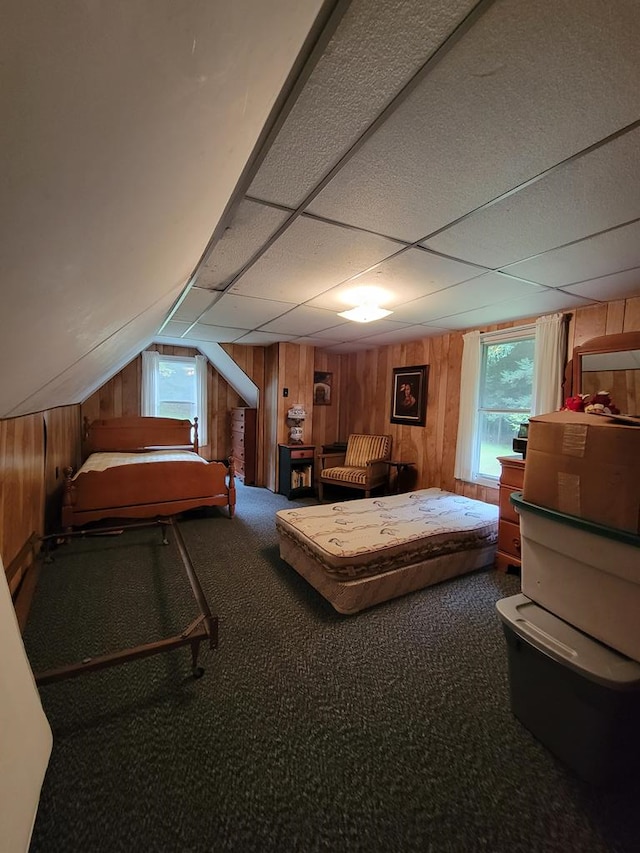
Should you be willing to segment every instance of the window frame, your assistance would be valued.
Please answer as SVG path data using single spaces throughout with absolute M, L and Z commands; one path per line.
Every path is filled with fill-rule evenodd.
M 205 447 L 208 443 L 207 419 L 208 415 L 207 388 L 207 369 L 208 359 L 200 354 L 192 355 L 164 355 L 155 350 L 148 350 L 149 355 L 153 357 L 147 366 L 143 360 L 142 395 L 141 409 L 143 413 L 155 417 L 166 417 L 159 413 L 160 401 L 159 387 L 160 383 L 160 368 L 161 362 L 179 362 L 185 365 L 192 365 L 194 370 L 195 414 L 187 419 L 193 421 L 194 416 L 198 418 L 198 439 L 199 447 Z M 172 402 L 167 399 L 161 402 Z
M 483 415 L 487 413 L 522 415 L 522 420 L 526 422 L 532 415 L 533 398 L 535 383 L 535 363 L 536 329 L 534 324 L 496 332 L 484 333 L 480 335 L 480 370 L 478 376 L 472 458 L 473 482 L 481 485 L 496 486 L 499 482 L 499 474 L 493 475 L 481 472 L 480 468 L 481 448 L 482 444 L 480 431 L 483 425 Z M 487 362 L 489 347 L 506 343 L 522 342 L 530 339 L 534 345 L 533 357 L 534 363 L 531 380 L 531 405 L 530 409 L 502 408 L 482 406 L 483 393 L 487 374 Z

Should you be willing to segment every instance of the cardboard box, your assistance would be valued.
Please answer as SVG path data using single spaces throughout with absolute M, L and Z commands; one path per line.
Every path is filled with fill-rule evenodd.
M 529 424 L 527 457 L 524 476 L 523 497 L 528 502 L 611 527 L 635 533 L 640 532 L 640 427 L 621 423 L 610 417 L 564 411 L 532 417 Z

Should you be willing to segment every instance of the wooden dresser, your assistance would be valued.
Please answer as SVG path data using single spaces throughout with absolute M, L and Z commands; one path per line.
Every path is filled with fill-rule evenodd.
M 257 455 L 257 410 L 253 408 L 240 407 L 231 409 L 231 452 L 234 462 L 235 474 L 247 485 L 255 485 L 256 481 Z
M 498 549 L 496 557 L 496 567 L 500 570 L 505 572 L 511 567 L 520 569 L 521 563 L 520 553 L 521 549 L 520 538 L 519 517 L 509 499 L 512 492 L 522 490 L 524 477 L 525 462 L 520 456 L 498 457 L 501 467 L 501 473 L 499 491 L 499 530 Z

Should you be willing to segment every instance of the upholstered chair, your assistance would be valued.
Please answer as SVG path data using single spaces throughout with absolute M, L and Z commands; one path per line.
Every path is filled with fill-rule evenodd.
M 384 460 L 390 460 L 392 440 L 392 435 L 351 434 L 348 439 L 346 452 L 342 454 L 333 452 L 320 454 L 320 468 L 318 484 L 319 501 L 323 500 L 323 484 L 331 484 L 361 490 L 365 497 L 370 497 L 372 489 L 387 483 L 389 470 Z

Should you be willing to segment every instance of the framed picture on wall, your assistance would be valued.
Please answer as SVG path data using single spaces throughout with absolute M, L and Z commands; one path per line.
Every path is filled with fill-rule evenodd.
M 330 405 L 332 397 L 333 374 L 329 372 L 319 372 L 317 370 L 314 374 L 313 397 L 314 405 Z
M 393 368 L 391 407 L 391 423 L 424 426 L 426 421 L 426 411 L 429 365 L 422 365 L 409 367 Z

